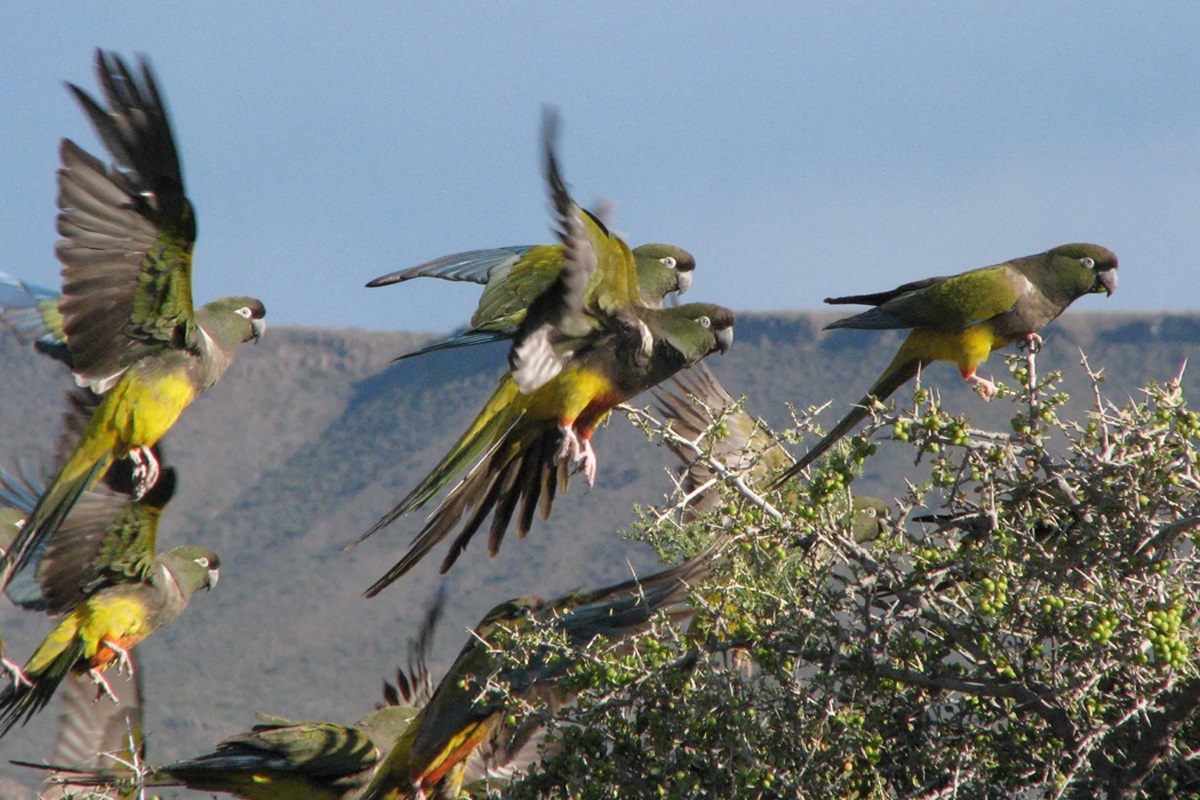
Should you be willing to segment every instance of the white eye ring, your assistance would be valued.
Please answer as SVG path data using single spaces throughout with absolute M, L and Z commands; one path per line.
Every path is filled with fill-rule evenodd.
M 235 313 L 244 318 L 249 319 L 252 317 L 252 310 L 248 307 L 242 307 L 237 309 Z
M 869 517 L 873 517 L 877 516 L 877 509 L 870 507 L 863 509 Z
M 1089 257 L 1084 257 L 1079 260 L 1080 264 L 1086 268 L 1090 269 L 1094 268 L 1095 264 L 1094 260 Z
M 711 328 L 711 319 L 707 316 L 701 316 L 697 321 L 700 326 L 706 329 Z
M 200 566 L 207 569 L 209 566 L 209 560 L 205 557 L 199 557 L 193 560 Z
M 661 264 L 668 269 L 675 269 L 677 265 L 676 258 L 669 256 L 660 259 Z

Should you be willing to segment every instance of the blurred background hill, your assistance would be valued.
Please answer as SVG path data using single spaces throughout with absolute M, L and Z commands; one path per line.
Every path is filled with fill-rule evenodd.
M 162 520 L 161 544 L 201 543 L 221 553 L 223 578 L 215 592 L 197 598 L 182 620 L 139 647 L 146 685 L 150 760 L 156 763 L 205 752 L 219 738 L 250 727 L 256 710 L 293 718 L 354 722 L 374 706 L 382 682 L 401 664 L 426 602 L 439 584 L 440 548 L 410 574 L 369 602 L 361 592 L 400 556 L 423 517 L 404 518 L 347 553 L 340 549 L 387 511 L 427 472 L 473 418 L 503 372 L 505 350 L 493 345 L 394 363 L 390 359 L 429 338 L 416 334 L 273 327 L 259 346 L 244 348 L 223 381 L 191 408 L 165 441 L 168 459 L 180 469 L 180 491 Z M 601 469 L 593 490 L 579 480 L 558 500 L 550 523 L 536 523 L 526 541 L 507 540 L 494 560 L 477 541 L 446 577 L 450 600 L 435 652 L 435 677 L 464 642 L 465 630 L 497 602 L 522 594 L 549 595 L 624 579 L 655 567 L 650 550 L 618 535 L 634 518 L 633 506 L 659 504 L 671 490 L 671 459 L 618 414 L 595 438 Z M 880 372 L 900 342 L 897 332 L 820 331 L 838 313 L 740 316 L 733 350 L 708 362 L 733 395 L 747 395 L 747 409 L 779 429 L 789 424 L 788 403 L 797 408 L 833 401 L 819 420 L 828 429 Z M 1200 343 L 1200 315 L 1069 313 L 1048 329 L 1038 371 L 1061 369 L 1079 417 L 1092 401 L 1079 352 L 1106 375 L 1105 394 L 1118 403 L 1150 381 L 1171 380 Z M 6 398 L 0 408 L 1 459 L 6 466 L 43 463 L 57 439 L 58 409 L 71 380 L 64 370 L 7 335 L 0 335 L 0 369 Z M 38 777 L 7 764 L 8 759 L 45 759 L 53 748 L 56 705 L 0 742 L 0 796 L 14 799 Z M 1006 430 L 1015 408 L 1006 399 L 985 404 L 962 383 L 952 365 L 938 364 L 927 370 L 923 385 L 939 388 L 948 412 L 965 412 L 976 425 Z M 924 475 L 903 450 L 883 442 L 855 490 L 890 498 L 904 491 L 903 477 Z M 4 606 L 0 620 L 9 657 L 22 662 L 49 627 L 46 619 Z M 980 372 L 1011 384 L 1001 360 L 995 356 Z M 1195 398 L 1200 375 L 1184 374 L 1185 391 Z M 911 389 L 900 389 L 896 402 L 911 403 Z

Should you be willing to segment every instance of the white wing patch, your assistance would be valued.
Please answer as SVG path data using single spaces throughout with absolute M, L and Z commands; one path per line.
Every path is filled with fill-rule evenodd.
M 553 327 L 549 325 L 543 325 L 526 337 L 512 351 L 512 376 L 522 394 L 530 394 L 558 375 L 564 366 L 574 355 L 574 350 L 556 351 L 550 340 Z
M 74 377 L 76 384 L 81 387 L 90 389 L 97 394 L 103 394 L 110 390 L 119 380 L 124 373 L 129 369 L 126 367 L 110 375 L 89 381 L 84 377 L 76 373 Z

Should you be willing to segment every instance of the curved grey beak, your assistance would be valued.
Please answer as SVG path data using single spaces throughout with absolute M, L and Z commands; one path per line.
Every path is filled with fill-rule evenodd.
M 252 330 L 251 337 L 257 344 L 260 341 L 266 330 L 266 322 L 262 319 L 255 319 L 250 321 Z
M 723 354 L 728 351 L 733 342 L 734 334 L 734 330 L 732 326 L 724 329 L 717 331 L 715 336 L 718 350 Z
M 217 586 L 219 579 L 219 568 L 208 569 L 207 578 L 206 589 L 210 591 Z
M 1115 292 L 1118 282 L 1118 278 L 1116 269 L 1108 269 L 1098 273 L 1096 277 L 1097 283 L 1104 289 L 1106 296 L 1110 296 Z
M 693 276 L 693 272 L 689 270 L 690 271 L 681 271 L 677 273 L 677 279 L 678 287 L 677 291 L 679 295 L 686 293 L 692 284 Z

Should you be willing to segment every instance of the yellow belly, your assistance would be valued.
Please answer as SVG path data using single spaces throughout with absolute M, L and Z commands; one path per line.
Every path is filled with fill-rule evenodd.
M 131 369 L 107 395 L 89 424 L 89 433 L 94 425 L 105 429 L 101 438 L 112 438 L 114 455 L 125 458 L 132 447 L 155 445 L 175 423 L 182 412 L 196 397 L 195 388 L 184 372 L 146 375 Z
M 526 399 L 526 414 L 533 419 L 574 421 L 596 400 L 612 394 L 615 388 L 608 379 L 593 371 L 569 367 Z
M 63 618 L 29 660 L 25 670 L 33 674 L 39 674 L 46 668 L 77 639 L 84 643 L 83 652 L 77 665 L 86 669 L 94 666 L 104 669 L 115 654 L 101 645 L 102 641 L 109 640 L 127 649 L 146 637 L 146 608 L 139 602 L 129 597 L 100 599 L 93 597 Z M 102 649 L 103 663 L 92 663 Z
M 925 328 L 913 329 L 902 345 L 900 353 L 907 359 L 919 359 L 926 363 L 937 360 L 955 363 L 964 377 L 974 374 L 978 366 L 986 360 L 991 351 L 1007 345 L 1009 340 L 998 338 L 990 325 L 986 322 L 971 326 L 963 330 L 950 332 Z M 899 353 L 896 360 L 901 361 Z

